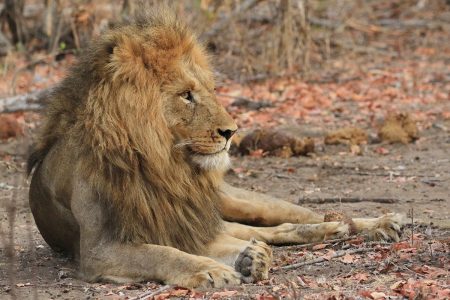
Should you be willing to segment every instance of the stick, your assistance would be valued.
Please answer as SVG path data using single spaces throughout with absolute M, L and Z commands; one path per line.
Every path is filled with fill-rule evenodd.
M 254 6 L 259 3 L 259 0 L 247 0 L 242 3 L 242 4 L 237 6 L 231 14 L 230 14 L 225 18 L 215 23 L 210 30 L 202 35 L 202 39 L 206 39 L 206 40 L 214 36 L 228 26 L 231 21 L 236 18 L 243 14 L 246 11 Z
M 174 286 L 169 285 L 165 285 L 156 290 L 151 290 L 144 293 L 136 297 L 129 299 L 132 300 L 142 300 L 149 299 L 169 289 L 173 287 Z
M 45 101 L 47 97 L 51 91 L 51 89 L 45 89 L 43 90 L 37 91 L 26 94 L 9 97 L 0 99 L 0 113 L 14 112 L 21 111 L 35 111 L 40 110 L 43 108 Z
M 316 242 L 304 244 L 297 245 L 281 246 L 278 248 L 282 248 L 285 250 L 299 249 L 305 248 L 312 247 L 319 244 L 330 244 L 342 242 L 355 239 L 361 237 L 365 238 L 367 236 L 363 235 L 355 235 L 353 236 L 336 239 L 333 239 Z
M 414 247 L 414 210 L 415 209 L 411 208 L 411 247 Z
M 320 198 L 316 199 L 312 198 L 302 198 L 298 200 L 298 203 L 313 203 L 317 204 L 330 203 L 334 203 L 338 202 L 343 203 L 352 203 L 365 202 L 386 203 L 395 203 L 399 202 L 399 200 L 394 198 L 371 198 L 351 197 L 335 197 L 331 198 Z
M 328 259 L 321 257 L 316 259 L 310 260 L 303 262 L 285 266 L 280 267 L 279 269 L 286 270 L 290 270 L 298 268 L 307 265 L 324 262 L 335 258 L 341 257 L 347 254 L 353 254 L 374 251 L 374 248 L 359 248 L 354 250 L 346 251 L 339 251 L 337 252 Z

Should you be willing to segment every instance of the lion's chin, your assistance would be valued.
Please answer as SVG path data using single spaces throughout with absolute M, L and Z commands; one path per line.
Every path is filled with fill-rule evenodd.
M 224 151 L 215 154 L 205 155 L 196 154 L 192 155 L 192 161 L 196 164 L 201 168 L 205 170 L 225 171 L 229 169 L 231 165 L 231 163 L 228 152 Z

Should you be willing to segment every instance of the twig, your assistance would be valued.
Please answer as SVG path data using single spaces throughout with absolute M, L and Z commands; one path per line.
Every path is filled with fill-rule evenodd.
M 51 88 L 46 89 L 25 94 L 0 99 L 0 113 L 10 112 L 25 111 L 34 111 L 41 110 L 43 107 L 46 99 L 51 92 Z
M 361 237 L 367 237 L 364 235 L 355 235 L 353 236 L 336 239 L 333 239 L 321 241 L 310 243 L 303 244 L 297 245 L 281 246 L 278 248 L 283 248 L 284 250 L 288 250 L 299 249 L 312 247 L 321 244 L 330 244 L 348 241 L 348 240 L 352 240 Z
M 216 97 L 217 96 L 233 99 L 238 100 L 242 100 L 252 102 L 257 102 L 258 100 L 248 98 L 240 96 L 235 96 L 226 94 L 216 93 Z
M 243 14 L 246 11 L 250 9 L 261 1 L 258 0 L 249 0 L 245 1 L 236 7 L 233 12 L 232 12 L 225 18 L 215 23 L 210 30 L 202 35 L 202 39 L 208 39 L 216 35 L 225 28 L 226 28 L 231 21 L 236 18 Z
M 431 175 L 412 174 L 404 174 L 395 172 L 387 173 L 381 173 L 363 172 L 349 172 L 345 174 L 352 175 L 372 176 L 377 176 L 386 177 L 392 175 L 390 176 L 397 177 L 422 177 L 426 178 L 433 177 L 432 175 L 430 176 Z
M 393 19 L 380 19 L 373 23 L 365 24 L 365 26 L 369 27 L 375 24 L 379 26 L 386 27 L 403 29 L 404 28 L 433 28 L 445 26 L 445 22 L 416 19 L 403 20 Z M 327 19 L 324 19 L 311 16 L 308 16 L 308 20 L 311 24 L 329 29 L 336 29 L 343 26 L 348 25 L 344 22 L 334 22 Z
M 414 210 L 415 209 L 411 208 L 411 236 L 411 247 L 415 246 L 414 245 Z
M 375 22 L 377 25 L 386 27 L 397 28 L 432 28 L 443 27 L 449 24 L 443 21 L 437 21 L 418 19 L 399 20 L 397 19 L 381 19 Z
M 373 248 L 357 248 L 359 249 L 355 249 L 347 251 L 339 251 L 335 253 L 335 254 L 328 258 L 325 258 L 321 257 L 316 259 L 310 260 L 303 262 L 285 266 L 280 267 L 279 269 L 286 270 L 290 270 L 298 268 L 307 265 L 319 263 L 327 261 L 336 258 L 344 256 L 347 254 L 352 254 L 368 252 L 376 250 Z
M 316 204 L 331 203 L 352 203 L 365 202 L 386 203 L 395 203 L 399 202 L 399 200 L 394 198 L 372 198 L 352 197 L 334 197 L 330 198 L 300 198 L 297 203 L 312 203 Z
M 155 291 L 154 289 L 153 291 L 151 290 L 146 292 L 136 297 L 129 299 L 132 300 L 142 300 L 149 299 L 169 289 L 173 287 L 174 286 L 168 285 L 166 285 L 161 287 Z

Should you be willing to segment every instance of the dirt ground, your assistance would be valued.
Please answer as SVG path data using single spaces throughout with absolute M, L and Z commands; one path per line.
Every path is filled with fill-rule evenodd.
M 438 120 L 428 129 L 421 133 L 421 137 L 416 143 L 407 145 L 381 145 L 389 153 L 384 155 L 374 151 L 381 146 L 377 144 L 365 146 L 364 156 L 350 155 L 346 146 L 317 146 L 318 152 L 313 157 L 275 158 L 233 157 L 233 169 L 227 176 L 227 181 L 237 186 L 270 194 L 319 211 L 336 210 L 345 211 L 354 216 L 378 216 L 387 212 L 399 212 L 411 215 L 412 209 L 415 225 L 414 230 L 417 246 L 403 246 L 410 243 L 411 226 L 405 228 L 405 242 L 397 244 L 399 252 L 394 255 L 392 245 L 370 245 L 375 250 L 365 253 L 347 256 L 348 260 L 334 259 L 285 271 L 278 267 L 327 255 L 341 249 L 349 249 L 358 245 L 345 242 L 319 245 L 313 248 L 289 247 L 274 247 L 275 258 L 274 267 L 267 282 L 231 287 L 226 291 L 194 291 L 169 289 L 160 293 L 160 298 L 171 297 L 194 298 L 208 297 L 218 298 L 222 297 L 259 299 L 294 298 L 329 299 L 373 297 L 363 291 L 384 293 L 401 299 L 395 291 L 415 281 L 426 280 L 432 270 L 445 270 L 430 280 L 429 286 L 448 291 L 450 280 L 449 270 L 450 214 L 450 121 Z M 89 284 L 76 279 L 76 269 L 72 262 L 51 250 L 41 237 L 33 221 L 27 202 L 28 185 L 24 176 L 24 158 L 30 143 L 29 138 L 11 140 L 0 145 L 1 158 L 0 165 L 0 223 L 1 227 L 0 298 L 76 299 L 123 299 L 135 297 L 159 287 L 156 283 L 122 286 L 111 284 Z M 305 124 L 299 131 L 321 133 L 320 128 Z M 11 231 L 13 242 L 14 260 L 7 259 L 7 247 L 11 242 Z M 435 251 L 427 245 L 426 241 L 437 241 L 438 245 Z M 414 290 L 416 295 L 431 295 L 432 291 Z M 431 268 L 424 271 L 417 269 L 424 266 Z M 9 224 L 14 224 L 12 231 Z

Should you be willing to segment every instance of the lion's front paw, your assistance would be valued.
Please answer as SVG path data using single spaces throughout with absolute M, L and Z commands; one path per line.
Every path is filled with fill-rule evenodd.
M 201 270 L 196 272 L 193 274 L 189 274 L 184 278 L 178 277 L 175 283 L 177 285 L 189 288 L 219 288 L 231 285 L 237 285 L 241 283 L 241 274 L 235 271 L 232 267 L 213 261 L 211 263 L 201 268 Z
M 396 213 L 390 213 L 377 218 L 369 218 L 353 219 L 357 231 L 368 234 L 369 239 L 374 240 L 394 241 L 396 242 L 400 240 L 403 225 L 407 224 L 406 223 L 406 218 L 404 215 Z
M 252 240 L 249 246 L 244 249 L 239 255 L 235 263 L 235 269 L 243 276 L 242 280 L 246 283 L 251 283 L 266 279 L 268 279 L 268 273 L 272 260 L 272 251 L 270 247 L 265 243 L 254 240 Z

